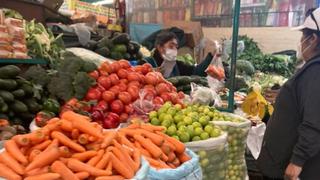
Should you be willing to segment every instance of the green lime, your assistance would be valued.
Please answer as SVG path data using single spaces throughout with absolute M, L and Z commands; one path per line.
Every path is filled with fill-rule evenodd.
M 188 133 L 184 132 L 181 132 L 179 136 L 181 142 L 189 142 L 190 141 L 190 137 Z
M 217 137 L 221 135 L 221 131 L 219 129 L 215 128 L 210 132 L 210 137 Z
M 185 126 L 186 125 L 185 122 L 181 121 L 177 124 L 178 129 L 180 126 Z
M 192 141 L 200 141 L 202 139 L 198 136 L 194 136 L 192 139 Z
M 209 164 L 209 159 L 207 158 L 203 159 L 202 158 L 200 165 L 201 163 L 201 167 L 204 168 L 208 166 Z
M 200 127 L 196 127 L 194 130 L 194 134 L 195 136 L 199 136 L 203 133 L 203 129 Z
M 159 115 L 159 119 L 161 122 L 164 121 L 164 118 L 166 114 L 164 113 L 160 114 Z
M 186 123 L 184 124 L 191 125 L 193 122 L 192 118 L 187 116 L 188 117 L 186 117 L 182 120 Z
M 181 104 L 178 104 L 174 105 L 174 106 L 177 111 L 180 111 L 182 109 L 182 105 Z
M 166 132 L 166 134 L 169 134 L 167 135 L 172 136 L 176 134 L 177 130 L 176 126 L 175 125 L 171 125 L 170 128 L 169 126 Z
M 180 141 L 180 140 L 179 136 L 175 135 L 172 136 L 172 137 Z
M 151 124 L 157 126 L 159 126 L 161 123 L 159 119 L 155 118 L 151 119 Z
M 158 114 L 156 111 L 151 111 L 149 114 L 149 119 L 157 118 Z
M 187 127 L 185 125 L 181 125 L 183 126 L 178 127 L 178 130 L 181 132 L 186 132 L 187 131 Z
M 193 122 L 192 124 L 194 128 L 198 127 L 202 127 L 202 125 L 198 122 Z
M 175 115 L 177 111 L 176 110 L 174 107 L 170 107 L 167 111 L 167 113 L 173 116 Z
M 210 137 L 209 133 L 205 132 L 204 132 L 200 134 L 200 138 L 203 140 L 205 140 L 209 138 Z
M 167 109 L 167 107 L 166 109 L 163 105 L 158 111 L 158 113 L 157 111 L 158 115 L 165 113 L 166 113 Z
M 213 126 L 211 125 L 206 125 L 204 129 L 205 132 L 210 133 L 214 130 Z
M 168 120 L 165 120 L 161 122 L 161 125 L 167 127 L 167 129 L 170 125 L 171 127 L 172 121 Z
M 174 117 L 174 122 L 177 124 L 182 121 L 183 121 L 184 117 L 182 114 L 176 114 Z
M 209 122 L 210 118 L 207 116 L 203 116 L 201 117 L 200 117 L 199 121 L 200 123 L 203 127 L 207 125 Z

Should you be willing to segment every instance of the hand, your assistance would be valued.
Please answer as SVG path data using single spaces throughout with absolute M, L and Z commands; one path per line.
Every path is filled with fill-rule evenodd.
M 290 163 L 287 167 L 286 172 L 285 170 L 285 175 L 284 179 L 287 180 L 298 180 L 298 178 L 302 170 L 302 167 L 296 165 L 292 163 Z

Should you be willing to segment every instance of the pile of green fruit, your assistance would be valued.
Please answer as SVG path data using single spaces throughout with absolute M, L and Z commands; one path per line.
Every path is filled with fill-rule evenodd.
M 143 54 L 139 51 L 141 46 L 136 42 L 130 40 L 130 36 L 128 34 L 124 33 L 116 33 L 111 37 L 105 37 L 98 42 L 97 45 L 96 49 L 94 51 L 99 54 L 105 57 L 107 57 L 116 60 L 124 59 L 129 60 L 139 60 L 143 58 Z
M 219 112 L 213 109 L 208 106 L 192 105 L 187 107 L 183 109 L 180 104 L 173 105 L 169 102 L 166 102 L 157 112 L 152 110 L 149 114 L 150 123 L 154 125 L 166 127 L 166 134 L 179 140 L 186 143 L 187 142 L 204 140 L 220 136 L 223 132 L 218 128 L 209 122 L 218 117 Z
M 185 63 L 186 64 L 191 65 L 195 65 L 196 63 L 196 62 L 191 55 L 187 53 L 187 54 L 179 56 L 177 56 L 177 61 L 180 61 Z
M 223 119 L 218 119 L 221 121 L 215 121 L 214 124 L 219 127 L 224 131 L 228 133 L 228 142 L 227 165 L 227 170 L 226 179 L 230 179 L 241 180 L 245 179 L 247 175 L 247 171 L 246 166 L 245 157 L 246 141 L 247 137 L 251 124 L 250 122 L 240 118 L 226 115 L 225 114 Z

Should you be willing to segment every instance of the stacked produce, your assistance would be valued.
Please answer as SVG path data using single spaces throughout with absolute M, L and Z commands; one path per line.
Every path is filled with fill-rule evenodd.
M 185 153 L 185 146 L 176 140 L 166 136 L 161 133 L 162 128 L 156 127 L 149 125 L 132 125 L 119 132 L 113 131 L 109 131 L 103 132 L 101 126 L 91 122 L 89 118 L 70 111 L 62 114 L 61 119 L 57 118 L 51 119 L 47 125 L 40 129 L 29 134 L 15 136 L 10 140 L 6 141 L 4 145 L 5 151 L 0 154 L 0 177 L 8 179 L 48 179 L 86 179 L 90 177 L 98 180 L 111 179 L 132 179 L 138 171 L 141 165 L 141 154 L 151 155 L 147 159 L 151 162 L 157 162 L 157 168 L 166 168 L 177 167 L 180 162 L 188 161 L 189 157 Z M 175 158 L 175 164 L 164 165 L 168 162 L 168 157 L 165 153 L 173 153 L 173 151 L 164 151 L 159 147 L 159 143 L 163 143 L 161 147 L 174 149 L 179 158 Z M 136 127 L 141 134 L 131 133 L 137 129 L 131 129 Z M 159 136 L 164 138 L 158 139 Z M 139 145 L 139 148 L 135 147 Z
M 226 135 L 216 126 L 210 123 L 213 119 L 216 119 L 222 116 L 218 111 L 207 106 L 193 105 L 183 109 L 178 105 L 173 105 L 170 103 L 166 103 L 156 112 L 154 111 L 149 113 L 150 123 L 154 125 L 160 125 L 166 127 L 166 134 L 185 143 L 188 148 L 197 152 L 200 157 L 200 164 L 202 168 L 204 176 L 204 179 L 224 179 L 226 172 Z
M 20 125 L 10 125 L 9 121 L 5 119 L 0 119 L 0 141 L 7 140 L 11 139 L 14 135 L 19 134 L 21 134 L 26 133 L 26 129 Z
M 168 79 L 166 79 L 170 82 L 176 87 L 178 91 L 181 91 L 185 93 L 186 94 L 190 94 L 191 88 L 191 83 L 194 83 L 201 86 L 208 87 L 208 82 L 206 77 L 196 76 L 175 76 L 177 77 L 173 77 Z
M 128 34 L 124 33 L 116 33 L 111 37 L 106 37 L 102 39 L 98 42 L 97 47 L 95 50 L 95 52 L 105 57 L 108 57 L 115 60 L 125 59 L 128 60 L 140 60 L 143 58 L 143 54 L 139 51 L 141 46 L 136 42 L 130 40 L 130 36 Z
M 196 62 L 191 55 L 187 53 L 187 54 L 179 56 L 177 56 L 177 61 L 180 61 L 185 63 L 186 64 L 191 65 L 195 65 L 196 63 Z
M 89 89 L 87 94 L 85 100 L 89 102 L 93 101 L 98 102 L 91 109 L 90 113 L 91 113 L 93 119 L 103 125 L 104 128 L 116 128 L 120 122 L 126 122 L 129 116 L 135 113 L 140 114 L 147 113 L 156 108 L 156 105 L 161 106 L 164 102 L 169 101 L 175 104 L 179 104 L 184 96 L 183 93 L 177 93 L 176 88 L 170 83 L 165 80 L 160 73 L 152 71 L 152 68 L 150 64 L 145 64 L 141 66 L 131 67 L 128 61 L 122 60 L 109 64 L 104 62 L 98 70 L 89 74 L 97 80 L 97 85 Z

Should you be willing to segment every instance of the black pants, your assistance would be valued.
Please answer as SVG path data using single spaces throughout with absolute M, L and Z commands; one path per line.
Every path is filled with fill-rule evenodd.
M 283 180 L 285 179 L 279 178 L 270 178 L 265 176 L 264 175 L 263 180 Z

